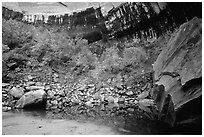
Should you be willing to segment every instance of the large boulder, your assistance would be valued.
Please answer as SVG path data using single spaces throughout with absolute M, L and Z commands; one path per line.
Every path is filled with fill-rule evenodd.
M 41 90 L 37 90 L 31 91 L 23 95 L 17 102 L 15 106 L 17 108 L 27 108 L 40 107 L 44 107 L 44 106 L 46 102 L 46 92 L 44 90 L 40 89 Z
M 178 114 L 189 115 L 190 118 L 197 110 L 202 110 L 202 107 L 192 107 L 188 109 L 188 114 L 182 111 L 185 105 L 192 106 L 188 104 L 194 101 L 191 101 L 199 98 L 202 94 L 202 20 L 195 17 L 190 21 L 180 26 L 179 30 L 173 35 L 159 56 L 154 64 L 153 68 L 155 72 L 154 74 L 155 84 L 159 85 L 163 85 L 166 93 L 163 95 L 170 95 L 174 106 L 175 107 L 171 110 L 175 109 L 177 115 Z M 161 104 L 159 109 L 163 108 L 164 100 L 162 102 L 163 104 Z M 179 121 L 179 119 L 176 120 Z

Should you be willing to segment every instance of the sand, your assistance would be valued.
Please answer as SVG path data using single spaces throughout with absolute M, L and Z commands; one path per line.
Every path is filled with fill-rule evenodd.
M 111 128 L 103 125 L 96 125 L 95 123 L 87 122 L 79 122 L 74 120 L 56 119 L 47 119 L 36 116 L 28 116 L 20 114 L 13 113 L 7 112 L 3 112 L 2 115 L 2 134 L 5 135 L 110 135 L 119 134 Z

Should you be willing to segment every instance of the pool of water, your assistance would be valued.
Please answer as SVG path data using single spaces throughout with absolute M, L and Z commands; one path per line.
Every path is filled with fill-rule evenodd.
M 138 135 L 173 134 L 180 134 L 174 130 L 166 125 L 160 122 L 151 120 L 146 116 L 136 107 L 128 107 L 122 104 L 110 104 L 106 105 L 102 104 L 101 105 L 91 106 L 87 106 L 85 105 L 81 106 L 77 105 L 59 110 L 52 111 L 40 110 L 15 110 L 8 112 L 3 112 L 2 121 L 3 124 L 2 129 L 3 134 L 28 134 L 32 135 L 39 134 L 97 134 L 103 135 L 105 134 L 112 135 Z

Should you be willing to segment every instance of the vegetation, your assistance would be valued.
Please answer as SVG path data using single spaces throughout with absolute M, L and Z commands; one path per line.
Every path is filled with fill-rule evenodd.
M 19 76 L 25 72 L 35 72 L 38 70 L 42 70 L 39 73 L 42 80 L 45 80 L 44 75 L 47 75 L 47 73 L 41 74 L 48 69 L 69 75 L 76 79 L 80 78 L 80 76 L 87 76 L 92 78 L 98 81 L 106 79 L 109 77 L 113 77 L 119 74 L 124 75 L 131 73 L 139 69 L 143 70 L 142 66 L 147 62 L 148 58 L 150 58 L 148 53 L 144 46 L 144 43 L 137 43 L 135 42 L 127 43 L 116 41 L 111 41 L 104 43 L 103 41 L 99 41 L 94 43 L 88 44 L 87 40 L 83 39 L 79 36 L 74 38 L 69 36 L 66 32 L 66 30 L 56 28 L 52 28 L 39 26 L 38 27 L 12 20 L 3 20 L 2 28 L 3 36 L 3 82 L 7 82 L 15 79 L 19 81 L 24 77 Z

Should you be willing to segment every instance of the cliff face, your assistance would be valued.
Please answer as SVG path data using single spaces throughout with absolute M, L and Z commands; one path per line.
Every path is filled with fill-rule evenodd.
M 201 19 L 193 18 L 192 20 L 182 25 L 179 29 L 171 38 L 166 46 L 158 57 L 155 63 L 153 68 L 155 72 L 154 77 L 157 85 L 163 85 L 165 88 L 165 93 L 171 95 L 172 99 L 177 118 L 177 122 L 183 123 L 188 122 L 192 123 L 192 119 L 195 120 L 201 116 L 202 116 L 201 110 L 202 110 L 201 104 L 202 96 L 201 98 L 202 92 L 202 24 Z M 165 104 L 161 103 L 161 107 Z

